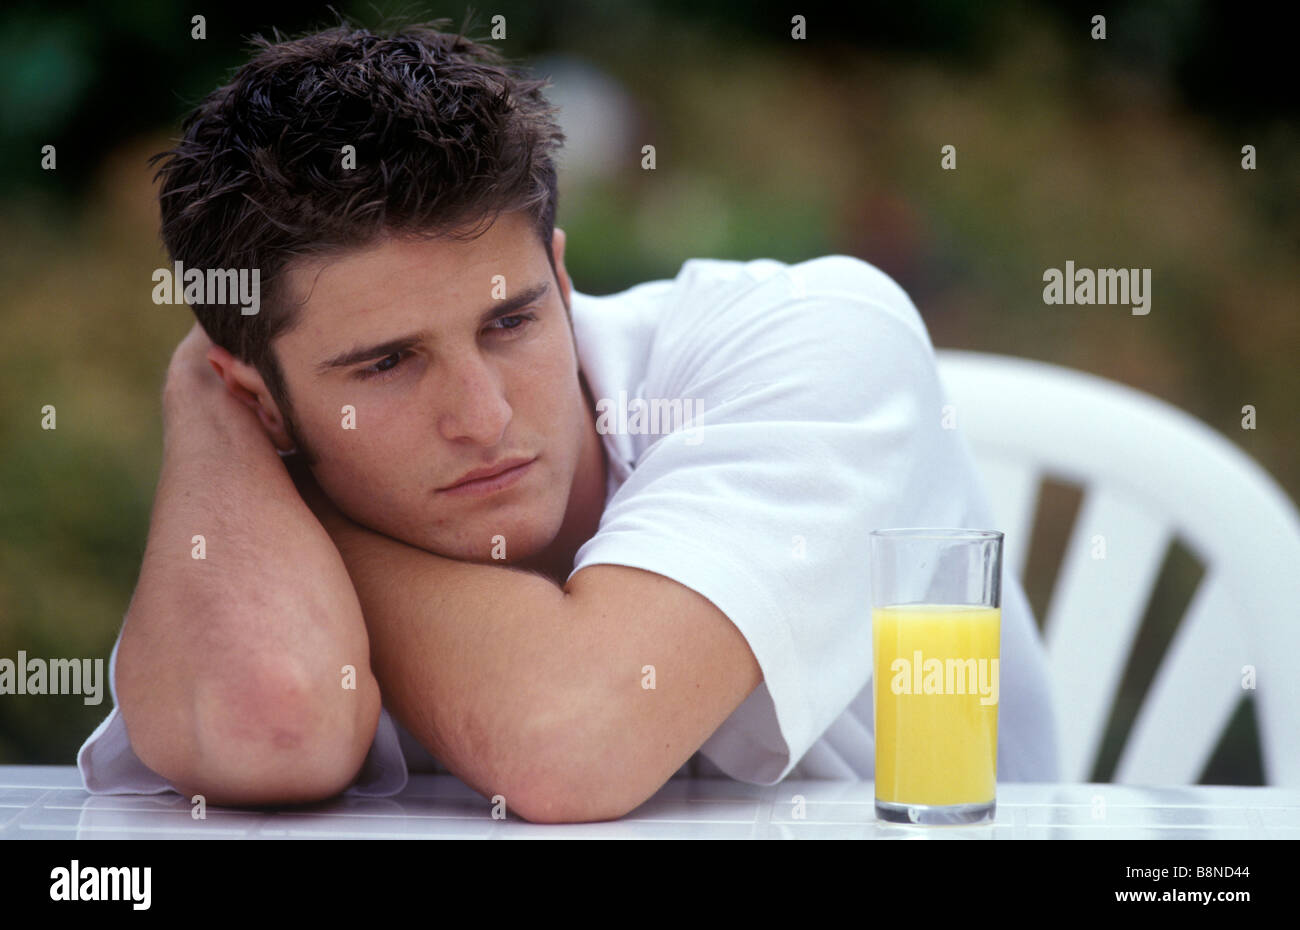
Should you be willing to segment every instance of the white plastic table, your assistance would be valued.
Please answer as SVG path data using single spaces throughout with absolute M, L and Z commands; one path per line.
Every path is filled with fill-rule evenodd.
M 380 799 L 341 798 L 306 808 L 264 811 L 207 807 L 205 819 L 195 819 L 190 801 L 176 794 L 95 797 L 84 791 L 75 766 L 0 766 L 0 840 L 74 838 L 340 838 L 497 838 L 893 839 L 937 838 L 954 839 L 1300 839 L 1300 790 L 1270 787 L 1202 786 L 1150 787 L 1104 784 L 1000 783 L 996 821 L 984 825 L 931 827 L 899 826 L 875 821 L 872 782 L 785 781 L 774 786 L 757 786 L 725 779 L 671 779 L 656 795 L 621 820 L 586 824 L 531 824 L 508 812 L 504 819 L 493 819 L 491 803 L 452 775 L 413 775 L 402 795 Z

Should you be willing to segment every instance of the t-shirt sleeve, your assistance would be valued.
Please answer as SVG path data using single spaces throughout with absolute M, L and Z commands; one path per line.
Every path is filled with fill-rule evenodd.
M 111 654 L 109 666 L 109 684 L 114 706 L 107 718 L 102 721 L 78 751 L 77 763 L 86 791 L 98 795 L 135 794 L 155 794 L 171 791 L 179 793 L 175 786 L 145 765 L 134 752 L 118 706 L 115 683 L 115 665 L 121 638 L 120 632 Z M 342 795 L 364 797 L 390 796 L 398 793 L 406 786 L 408 771 L 394 723 L 387 710 L 383 708 L 374 740 L 358 777 Z
M 573 572 L 601 562 L 636 567 L 667 576 L 709 598 L 742 632 L 763 672 L 763 681 L 702 746 L 700 752 L 732 778 L 769 786 L 781 780 L 863 689 L 871 675 L 869 532 L 894 526 L 961 526 L 972 489 L 953 431 L 941 428 L 943 397 L 932 345 L 918 312 L 899 287 L 867 263 L 837 258 L 834 271 L 859 287 L 803 291 L 808 279 L 780 274 L 730 300 L 725 290 L 681 300 L 663 319 L 639 398 L 694 400 L 695 422 L 651 440 L 607 505 L 597 532 L 577 553 Z

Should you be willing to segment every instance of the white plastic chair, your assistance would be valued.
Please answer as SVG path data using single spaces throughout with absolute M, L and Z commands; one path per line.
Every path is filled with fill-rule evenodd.
M 1271 476 L 1229 440 L 1176 407 L 1123 385 L 1070 369 L 1031 360 L 955 350 L 937 350 L 940 376 L 988 491 L 1004 540 L 1004 568 L 1022 579 L 1041 478 L 1045 477 L 1082 486 L 1083 499 L 1055 585 L 1044 627 L 1061 741 L 1063 780 L 1089 781 L 1125 667 L 1169 543 L 1176 536 L 1204 565 L 1204 575 L 1176 631 L 1132 727 L 1113 777 L 1119 784 L 1196 784 L 1240 699 L 1254 697 L 1266 783 L 1300 787 L 1300 514 Z M 1245 691 L 1243 665 L 1255 668 L 1255 691 Z M 1094 558 L 1094 536 L 1104 537 L 1104 558 Z

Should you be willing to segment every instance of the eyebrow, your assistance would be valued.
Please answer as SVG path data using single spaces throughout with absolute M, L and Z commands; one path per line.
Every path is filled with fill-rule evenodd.
M 316 371 L 322 374 L 378 358 L 382 358 L 411 348 L 418 344 L 431 338 L 432 332 L 427 329 L 376 344 L 355 347 L 317 364 Z M 479 326 L 497 318 L 508 315 L 548 296 L 551 288 L 550 282 L 543 282 L 532 286 L 506 299 L 495 301 L 481 312 Z

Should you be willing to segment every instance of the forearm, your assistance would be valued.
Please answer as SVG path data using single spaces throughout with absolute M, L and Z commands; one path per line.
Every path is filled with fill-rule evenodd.
M 120 707 L 137 756 L 173 783 L 204 793 L 212 803 L 272 803 L 325 797 L 342 789 L 359 768 L 373 739 L 380 703 L 378 686 L 369 668 L 369 646 L 358 602 L 336 547 L 297 493 L 287 471 L 257 421 L 211 374 L 169 381 L 165 402 L 168 420 L 162 468 L 140 577 L 128 612 L 117 659 L 116 682 Z M 354 667 L 356 689 L 344 688 L 342 667 Z M 196 536 L 202 536 L 203 558 L 195 558 Z
M 361 528 L 335 512 L 322 518 L 346 563 L 362 605 L 371 644 L 373 666 L 391 712 L 435 757 L 486 798 L 503 795 L 509 808 L 522 812 L 534 807 L 534 787 L 555 784 L 566 773 L 554 771 L 554 760 L 567 758 L 570 751 L 556 741 L 579 736 L 567 724 L 572 711 L 568 687 L 582 659 L 563 647 L 566 623 L 571 622 L 564 590 L 540 575 L 498 565 L 469 563 L 443 557 Z

